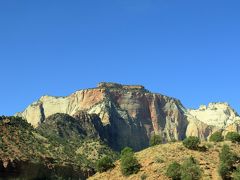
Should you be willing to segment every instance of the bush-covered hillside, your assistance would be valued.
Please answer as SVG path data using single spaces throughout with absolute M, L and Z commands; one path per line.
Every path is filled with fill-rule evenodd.
M 98 173 L 88 179 L 92 180 L 107 180 L 111 179 L 124 180 L 140 180 L 142 179 L 153 180 L 157 179 L 162 180 L 172 179 L 170 177 L 174 177 L 186 179 L 197 178 L 203 179 L 210 180 L 210 179 L 217 180 L 222 178 L 219 173 L 219 169 L 221 162 L 219 156 L 225 143 L 228 144 L 232 152 L 240 157 L 240 145 L 226 141 L 224 142 L 215 143 L 211 142 L 204 142 L 200 144 L 200 148 L 204 146 L 207 148 L 203 151 L 200 149 L 196 150 L 192 150 L 185 147 L 182 142 L 171 143 L 158 145 L 148 148 L 139 152 L 135 153 L 136 158 L 140 164 L 140 169 L 138 172 L 126 177 L 121 171 L 121 160 L 117 161 L 114 168 L 102 173 Z M 239 171 L 235 171 L 236 167 L 240 167 L 239 165 L 239 161 L 237 161 L 231 173 L 231 177 L 239 177 Z M 173 166 L 174 168 L 170 167 Z
M 98 159 L 106 155 L 115 159 L 117 157 L 115 152 L 114 152 L 106 145 L 97 138 L 89 137 L 83 133 L 84 131 L 77 120 L 70 116 L 62 114 L 59 114 L 52 117 L 51 123 L 43 123 L 38 129 L 34 129 L 31 125 L 21 118 L 17 117 L 6 117 L 4 116 L 0 117 L 0 177 L 31 177 L 33 178 L 41 176 L 45 177 L 72 177 L 73 179 L 84 178 L 94 173 L 96 168 L 95 165 Z M 29 168 L 33 168 L 30 172 Z

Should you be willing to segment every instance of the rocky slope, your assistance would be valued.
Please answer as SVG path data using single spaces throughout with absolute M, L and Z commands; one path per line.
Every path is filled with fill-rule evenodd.
M 48 117 L 56 113 L 64 113 L 72 116 L 80 111 L 84 111 L 88 114 L 95 114 L 100 118 L 99 129 L 99 136 L 105 141 L 114 149 L 119 150 L 126 146 L 130 146 L 136 150 L 140 150 L 148 146 L 149 139 L 153 133 L 162 135 L 164 141 L 175 140 L 180 140 L 187 136 L 191 135 L 198 136 L 202 139 L 206 139 L 211 133 L 219 129 L 228 131 L 231 130 L 238 131 L 238 126 L 239 116 L 229 105 L 220 103 L 210 104 L 207 106 L 202 106 L 197 110 L 188 110 L 183 106 L 179 100 L 159 94 L 149 92 L 142 86 L 130 86 L 113 83 L 101 83 L 95 88 L 78 91 L 66 97 L 60 97 L 44 96 L 20 113 L 15 114 L 24 118 L 36 128 L 43 122 L 47 121 Z

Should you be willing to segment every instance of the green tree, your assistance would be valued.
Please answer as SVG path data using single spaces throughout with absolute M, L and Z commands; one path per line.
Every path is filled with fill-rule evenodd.
M 218 131 L 214 133 L 210 136 L 209 140 L 213 142 L 220 142 L 224 140 L 224 137 L 222 136 L 222 132 Z
M 121 159 L 120 163 L 121 171 L 124 176 L 128 176 L 132 174 L 134 174 L 138 172 L 140 168 L 140 165 L 138 161 L 134 155 L 134 154 L 131 148 L 124 148 L 121 153 Z
M 110 157 L 106 156 L 97 161 L 97 171 L 100 172 L 104 172 L 114 167 L 113 161 Z
M 121 156 L 123 156 L 123 155 L 131 153 L 134 154 L 134 150 L 133 152 L 132 148 L 128 147 L 125 147 L 121 152 Z
M 171 163 L 168 167 L 167 172 L 166 170 L 166 175 L 174 180 L 180 180 L 181 178 L 181 165 L 179 163 L 175 162 Z
M 191 157 L 187 159 L 183 162 L 181 170 L 181 180 L 199 180 L 201 177 L 202 172 L 197 161 L 192 157 Z
M 220 165 L 218 171 L 219 169 L 219 173 L 223 179 L 227 179 L 231 177 L 230 176 L 233 170 L 233 166 L 237 160 L 237 158 L 236 154 L 232 153 L 229 146 L 228 145 L 224 145 L 222 148 L 220 154 L 219 152 Z
M 150 139 L 149 145 L 152 146 L 153 146 L 157 145 L 162 144 L 162 137 L 159 135 L 153 135 Z
M 220 161 L 228 165 L 228 166 L 232 166 L 237 160 L 237 155 L 232 152 L 231 151 L 229 146 L 225 144 L 224 146 L 223 144 L 223 146 L 220 153 L 219 152 L 219 157 Z
M 200 143 L 200 139 L 197 137 L 194 136 L 190 136 L 188 137 L 183 140 L 183 145 L 187 148 L 193 150 L 197 150 Z
M 231 168 L 226 164 L 221 162 L 219 166 L 218 171 L 220 175 L 222 178 L 223 179 L 229 179 L 230 177 L 231 172 Z
M 228 132 L 225 138 L 227 140 L 229 140 L 235 143 L 238 142 L 240 142 L 240 134 L 239 134 L 236 132 Z

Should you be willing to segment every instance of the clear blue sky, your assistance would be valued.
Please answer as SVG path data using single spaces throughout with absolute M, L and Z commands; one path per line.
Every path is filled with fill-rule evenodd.
M 99 81 L 108 81 L 129 84 L 142 84 L 149 90 L 178 98 L 188 108 L 195 108 L 202 104 L 206 104 L 213 101 L 227 101 L 240 113 L 240 25 L 240 0 L 124 0 L 44 0 L 38 1 L 34 0 L 8 0 L 0 2 L 0 64 L 1 69 L 0 114 L 10 115 L 21 110 L 44 94 L 64 96 L 82 88 L 94 87 Z

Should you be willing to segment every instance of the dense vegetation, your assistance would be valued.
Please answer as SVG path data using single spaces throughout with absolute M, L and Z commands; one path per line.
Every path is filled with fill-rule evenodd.
M 174 180 L 180 180 L 181 178 L 181 165 L 179 163 L 175 162 L 174 162 L 172 163 L 168 166 L 168 168 L 166 174 L 166 175 Z
M 149 145 L 152 146 L 158 145 L 162 143 L 162 137 L 160 135 L 156 135 L 154 134 L 150 139 Z
M 223 132 L 217 131 L 211 135 L 209 139 L 209 141 L 214 142 L 220 142 L 224 140 L 224 136 L 223 138 L 222 133 Z
M 238 166 L 236 170 L 236 171 L 233 172 L 233 179 L 235 180 L 239 180 L 240 178 L 240 166 Z
M 236 132 L 228 132 L 225 138 L 227 140 L 231 141 L 235 143 L 239 143 L 240 141 L 240 134 Z
M 234 169 L 234 165 L 236 162 L 238 158 L 237 159 L 237 155 L 232 152 L 231 151 L 229 146 L 228 145 L 224 145 L 222 148 L 220 153 L 219 154 L 220 164 L 219 169 L 219 173 L 223 179 L 231 179 L 231 173 L 232 173 Z
M 134 155 L 134 153 L 132 149 L 128 147 L 124 148 L 121 152 L 121 162 L 120 167 L 121 165 L 121 171 L 124 176 L 128 176 L 130 175 L 138 172 L 140 168 L 140 165 L 138 161 Z
M 183 145 L 187 148 L 193 150 L 197 150 L 199 146 L 200 142 L 200 139 L 198 137 L 190 136 L 188 137 L 183 140 Z
M 19 161 L 27 161 L 31 163 L 44 164 L 55 167 L 64 166 L 73 167 L 73 171 L 80 172 L 82 176 L 86 177 L 92 174 L 96 171 L 96 162 L 103 157 L 107 156 L 113 160 L 117 159 L 117 153 L 114 152 L 104 143 L 100 139 L 87 136 L 83 133 L 83 130 L 74 118 L 64 115 L 58 115 L 56 119 L 50 123 L 44 124 L 37 129 L 35 129 L 28 123 L 20 117 L 6 117 L 4 116 L 0 117 L 0 159 L 15 159 Z
M 100 172 L 104 172 L 114 167 L 113 161 L 110 157 L 106 156 L 97 161 L 97 171 Z
M 49 117 L 45 122 L 40 125 L 37 129 L 40 134 L 57 143 L 59 143 L 65 147 L 62 150 L 70 156 L 74 161 L 84 165 L 87 169 L 89 167 L 92 169 L 96 170 L 96 164 L 97 160 L 101 159 L 102 157 L 107 156 L 114 160 L 118 159 L 117 158 L 117 154 L 115 153 L 103 142 L 100 139 L 97 135 L 95 137 L 91 132 L 95 131 L 91 128 L 92 124 L 90 123 L 87 124 L 87 127 L 83 127 L 83 123 L 79 120 L 72 117 L 68 115 L 59 113 Z M 86 128 L 90 130 L 87 133 Z M 85 118 L 87 117 L 82 117 Z
M 181 169 L 181 179 L 184 180 L 197 180 L 201 178 L 201 176 L 202 172 L 198 163 L 193 157 L 191 157 L 187 159 L 183 162 Z
M 198 163 L 193 157 L 189 157 L 191 158 L 187 158 L 182 164 L 182 165 L 176 162 L 171 163 L 168 167 L 166 174 L 169 177 L 174 180 L 197 180 L 201 178 L 201 176 L 202 172 Z

